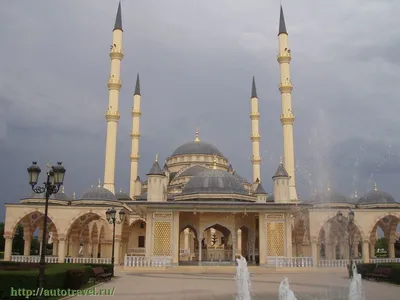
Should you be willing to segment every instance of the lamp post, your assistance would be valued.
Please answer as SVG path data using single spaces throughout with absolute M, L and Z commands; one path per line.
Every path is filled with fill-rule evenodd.
M 44 181 L 44 186 L 37 186 L 38 181 L 41 170 L 37 163 L 38 162 L 33 162 L 31 166 L 27 169 L 29 176 L 29 183 L 31 186 L 34 193 L 40 194 L 45 193 L 45 209 L 43 223 L 42 242 L 42 246 L 40 255 L 39 274 L 39 288 L 44 289 L 45 271 L 45 261 L 47 229 L 48 207 L 49 197 L 53 194 L 58 192 L 63 183 L 66 170 L 62 164 L 62 162 L 58 162 L 57 165 L 53 166 L 48 165 L 47 178 L 45 183 Z
M 348 238 L 349 252 L 349 273 L 351 278 L 352 276 L 353 253 L 354 239 L 354 235 L 353 228 L 354 230 L 353 224 L 355 215 L 354 211 L 350 208 L 348 212 L 347 217 L 344 217 L 342 213 L 339 210 L 337 214 L 337 219 L 342 225 L 343 223 L 347 225 Z
M 106 213 L 106 217 L 108 222 L 113 225 L 112 247 L 112 255 L 111 259 L 112 267 L 112 277 L 114 277 L 114 263 L 115 259 L 114 255 L 115 249 L 115 230 L 116 224 L 120 224 L 124 221 L 125 217 L 125 212 L 122 208 L 119 212 L 119 221 L 116 217 L 116 211 L 113 206 L 113 208 L 107 210 Z

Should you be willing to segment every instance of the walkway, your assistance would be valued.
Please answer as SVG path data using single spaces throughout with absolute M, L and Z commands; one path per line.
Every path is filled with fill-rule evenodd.
M 174 269 L 155 271 L 143 271 L 139 270 L 116 272 L 118 278 L 97 287 L 97 289 L 114 288 L 117 299 L 136 300 L 185 300 L 235 300 L 236 287 L 234 278 L 236 269 L 229 267 L 210 268 L 180 267 Z M 252 274 L 252 287 L 253 295 L 252 300 L 277 300 L 279 283 L 286 275 L 289 279 L 293 290 L 298 300 L 319 300 L 348 299 L 348 280 L 345 272 L 335 270 L 331 271 L 323 271 L 303 270 L 286 272 L 256 268 L 249 270 Z M 367 300 L 399 300 L 400 286 L 382 283 L 363 281 Z M 73 298 L 78 300 L 93 299 L 93 296 L 82 296 Z

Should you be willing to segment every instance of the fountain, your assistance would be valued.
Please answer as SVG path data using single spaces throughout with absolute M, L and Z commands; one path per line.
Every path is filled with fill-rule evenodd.
M 361 274 L 358 274 L 356 265 L 353 261 L 352 268 L 353 276 L 350 283 L 349 290 L 349 295 L 348 299 L 351 300 L 364 300 L 366 299 L 364 293 L 362 285 L 362 278 Z
M 250 274 L 248 271 L 247 263 L 246 259 L 241 255 L 240 258 L 236 259 L 237 263 L 236 274 L 235 278 L 237 287 L 237 295 L 236 300 L 251 300 L 251 287 Z M 362 279 L 361 274 L 358 274 L 356 264 L 353 262 L 352 266 L 353 276 L 350 282 L 348 296 L 346 300 L 366 300 L 362 285 Z M 279 287 L 279 300 L 297 300 L 297 299 L 294 293 L 290 288 L 288 278 L 284 277 Z
M 283 281 L 280 283 L 279 290 L 279 300 L 297 300 L 293 292 L 289 287 L 289 283 L 288 278 L 284 277 Z
M 237 262 L 236 275 L 237 295 L 236 300 L 251 300 L 251 294 L 250 290 L 251 286 L 250 275 L 248 271 L 247 263 L 246 259 L 242 256 L 239 257 L 241 258 L 236 259 Z

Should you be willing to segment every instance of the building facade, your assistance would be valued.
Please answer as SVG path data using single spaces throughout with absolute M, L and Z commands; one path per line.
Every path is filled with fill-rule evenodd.
M 351 257 L 366 261 L 374 260 L 378 226 L 389 240 L 388 258 L 395 260 L 394 244 L 397 238 L 397 228 L 400 218 L 400 203 L 389 194 L 379 190 L 376 186 L 365 196 L 349 198 L 328 188 L 325 192 L 317 192 L 308 199 L 299 199 L 296 190 L 293 127 L 295 118 L 292 107 L 291 94 L 293 88 L 290 75 L 291 54 L 283 11 L 281 6 L 279 23 L 277 60 L 279 65 L 281 78 L 279 89 L 281 93 L 282 111 L 280 118 L 283 132 L 283 156 L 273 177 L 273 193 L 268 196 L 263 187 L 261 175 L 260 140 L 258 99 L 255 78 L 252 84 L 250 99 L 250 107 L 253 178 L 249 181 L 240 176 L 228 159 L 212 144 L 202 141 L 197 130 L 195 139 L 178 147 L 167 159 L 161 168 L 157 156 L 144 181 L 139 178 L 141 98 L 139 74 L 134 92 L 132 114 L 130 191 L 126 193 L 115 189 L 115 166 L 117 133 L 120 114 L 118 109 L 119 93 L 121 86 L 120 70 L 123 57 L 123 38 L 121 4 L 119 4 L 110 52 L 111 68 L 108 84 L 109 92 L 109 101 L 105 116 L 107 124 L 105 159 L 104 184 L 89 188 L 80 198 L 66 195 L 63 188 L 49 199 L 48 224 L 49 240 L 53 249 L 47 260 L 51 262 L 93 261 L 108 260 L 111 256 L 113 231 L 106 219 L 106 211 L 111 207 L 125 212 L 126 216 L 122 223 L 116 225 L 115 242 L 115 263 L 136 266 L 142 263 L 161 261 L 170 265 L 189 264 L 213 264 L 234 263 L 236 257 L 243 255 L 252 263 L 262 266 L 274 265 L 285 266 L 332 266 Z M 5 236 L 5 260 L 16 260 L 25 261 L 37 257 L 31 254 L 31 245 L 33 234 L 38 228 L 41 236 L 43 223 L 45 198 L 43 194 L 32 194 L 16 203 L 6 203 Z M 23 225 L 25 246 L 23 255 L 13 255 L 12 243 L 18 223 Z M 353 221 L 347 214 L 348 210 L 356 215 Z

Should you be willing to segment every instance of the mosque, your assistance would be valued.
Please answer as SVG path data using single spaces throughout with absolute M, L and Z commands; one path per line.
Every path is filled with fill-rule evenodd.
M 389 240 L 388 258 L 395 259 L 396 228 L 400 219 L 400 203 L 389 194 L 375 187 L 365 195 L 348 198 L 330 189 L 316 193 L 308 199 L 299 199 L 296 190 L 293 126 L 295 119 L 292 103 L 292 85 L 290 71 L 291 54 L 288 35 L 282 6 L 280 10 L 277 59 L 280 72 L 279 88 L 281 95 L 282 111 L 280 117 L 283 134 L 283 156 L 273 177 L 273 193 L 268 195 L 263 188 L 260 172 L 261 165 L 259 120 L 260 116 L 256 86 L 254 78 L 249 99 L 250 105 L 252 156 L 252 180 L 241 177 L 229 160 L 217 147 L 202 140 L 198 132 L 193 140 L 179 146 L 168 158 L 162 168 L 156 157 L 144 180 L 138 177 L 140 156 L 139 152 L 141 107 L 141 88 L 138 74 L 133 97 L 130 166 L 130 194 L 115 190 L 115 167 L 118 123 L 120 118 L 119 105 L 119 94 L 121 86 L 120 70 L 123 57 L 123 36 L 121 2 L 117 11 L 110 50 L 111 70 L 108 82 L 109 100 L 105 115 L 107 127 L 106 132 L 104 183 L 90 188 L 79 197 L 66 195 L 63 188 L 50 197 L 48 213 L 48 230 L 51 236 L 52 254 L 45 259 L 51 262 L 67 262 L 82 258 L 94 260 L 108 259 L 112 256 L 113 226 L 106 220 L 106 211 L 112 207 L 125 213 L 124 219 L 115 226 L 115 264 L 127 264 L 127 262 L 167 258 L 171 266 L 190 264 L 195 265 L 233 263 L 238 256 L 243 255 L 249 262 L 263 267 L 282 263 L 285 267 L 307 263 L 317 267 L 348 259 L 349 256 L 368 262 L 374 259 L 378 226 Z M 31 244 L 33 233 L 38 229 L 42 233 L 45 202 L 45 195 L 33 193 L 17 202 L 6 203 L 5 234 L 5 260 L 17 260 L 36 259 L 31 254 Z M 13 255 L 12 242 L 18 224 L 22 224 L 25 244 L 24 253 Z

